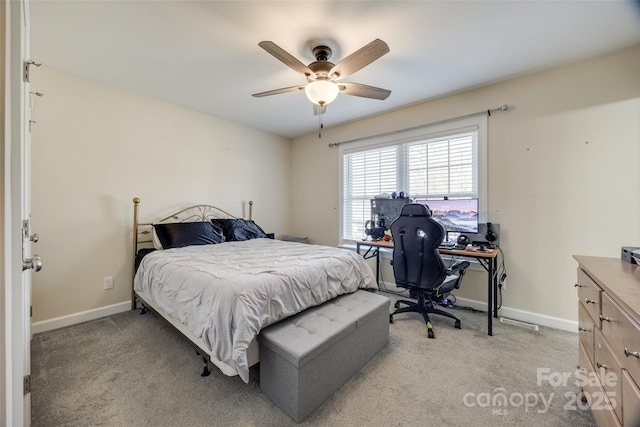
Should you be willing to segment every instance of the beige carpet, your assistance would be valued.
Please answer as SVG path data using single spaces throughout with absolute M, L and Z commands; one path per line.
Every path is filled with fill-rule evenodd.
M 455 310 L 462 318 L 462 330 L 453 329 L 453 320 L 433 317 L 436 339 L 428 339 L 424 322 L 418 314 L 399 314 L 390 328 L 390 342 L 382 351 L 301 425 L 340 426 L 595 426 L 592 415 L 574 398 L 578 390 L 574 383 L 578 343 L 577 334 L 543 328 L 538 332 L 494 322 L 494 337 L 486 336 L 486 314 Z M 140 315 L 134 311 L 35 335 L 32 342 L 32 426 L 275 426 L 298 425 L 260 393 L 255 369 L 250 384 L 245 384 L 237 377 L 227 377 L 216 371 L 206 378 L 200 377 L 202 363 L 188 343 L 154 314 Z M 567 384 L 553 387 L 537 373 L 568 373 L 571 377 Z M 500 394 L 506 396 L 506 405 L 498 406 Z

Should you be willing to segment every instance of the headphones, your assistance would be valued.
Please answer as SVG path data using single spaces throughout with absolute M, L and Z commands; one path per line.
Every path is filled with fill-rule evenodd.
M 487 223 L 486 226 L 487 227 L 485 237 L 488 242 L 492 242 L 496 241 L 498 237 L 496 233 L 492 230 L 492 223 Z

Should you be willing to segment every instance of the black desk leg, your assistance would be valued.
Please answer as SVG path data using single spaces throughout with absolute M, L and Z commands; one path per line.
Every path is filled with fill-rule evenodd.
M 494 308 L 493 317 L 498 318 L 498 281 L 496 269 L 496 258 L 492 258 L 492 265 L 493 265 L 491 277 L 492 277 L 493 285 L 493 306 Z
M 365 254 L 361 256 L 365 259 L 368 259 L 374 256 L 376 257 L 376 282 L 379 286 L 380 264 L 380 252 L 378 247 L 376 247 L 369 245 L 369 247 L 365 253 Z M 357 243 L 357 252 L 360 256 L 360 243 Z M 373 250 L 373 254 L 369 255 L 372 250 Z
M 377 286 L 379 286 L 380 280 L 379 281 L 380 267 L 380 252 L 378 248 L 375 249 L 376 263 L 376 282 Z
M 487 303 L 488 307 L 487 314 L 487 332 L 489 336 L 493 336 L 493 273 L 493 259 L 489 258 L 487 273 Z

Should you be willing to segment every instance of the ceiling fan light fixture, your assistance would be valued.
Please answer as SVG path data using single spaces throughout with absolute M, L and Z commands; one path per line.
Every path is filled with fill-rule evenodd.
M 334 101 L 339 93 L 339 88 L 337 84 L 327 80 L 317 80 L 307 84 L 305 87 L 305 92 L 309 100 L 313 103 L 320 106 L 324 106 Z

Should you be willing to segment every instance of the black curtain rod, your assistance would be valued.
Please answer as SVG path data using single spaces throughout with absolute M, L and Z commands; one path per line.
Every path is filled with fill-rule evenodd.
M 333 143 L 329 143 L 327 147 L 336 147 L 343 144 L 351 143 L 359 141 L 370 138 L 396 134 L 396 133 L 410 131 L 421 128 L 458 120 L 485 114 L 491 117 L 491 113 L 498 111 L 504 111 L 508 110 L 509 106 L 505 104 L 497 108 L 487 110 L 465 115 L 424 124 L 417 126 L 411 128 L 393 131 L 380 134 L 362 137 L 346 141 Z

